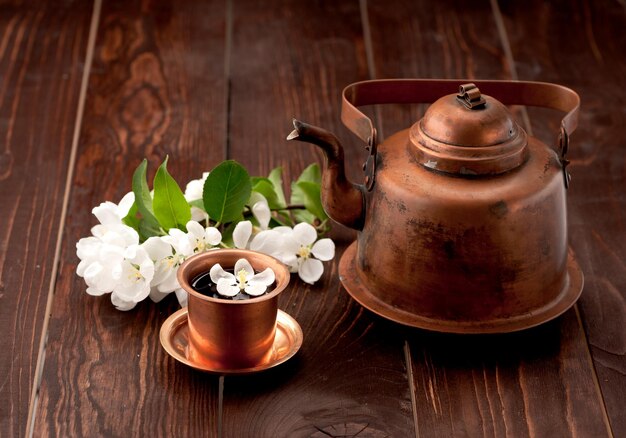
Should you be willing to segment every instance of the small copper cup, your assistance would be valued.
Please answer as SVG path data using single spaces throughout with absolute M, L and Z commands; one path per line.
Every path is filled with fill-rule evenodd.
M 253 251 L 233 249 L 219 249 L 192 256 L 179 267 L 177 277 L 182 288 L 189 293 L 188 309 L 189 344 L 187 354 L 189 359 L 223 369 L 252 367 L 267 361 L 271 356 L 276 330 L 278 296 L 288 285 L 290 277 L 289 269 L 278 260 L 268 255 Z M 275 274 L 275 285 L 269 293 L 246 300 L 231 300 L 209 297 L 194 290 L 191 286 L 192 280 L 201 273 L 209 271 L 212 266 L 218 263 L 225 269 L 234 268 L 236 261 L 242 258 L 246 258 L 257 273 L 271 267 Z

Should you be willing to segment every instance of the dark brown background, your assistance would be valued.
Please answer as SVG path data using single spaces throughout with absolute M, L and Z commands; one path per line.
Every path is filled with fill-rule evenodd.
M 488 436 L 585 437 L 626 436 L 626 391 L 625 146 L 626 8 L 623 1 L 374 1 L 204 1 L 64 0 L 52 2 L 0 0 L 0 253 L 0 436 L 91 436 L 325 437 Z M 117 312 L 107 299 L 87 296 L 83 281 L 76 276 L 75 242 L 96 222 L 89 210 L 103 200 L 118 201 L 129 188 L 132 171 L 145 156 L 153 171 L 166 154 L 171 155 L 170 170 L 182 185 L 227 157 L 239 160 L 255 175 L 282 164 L 289 179 L 320 156 L 313 147 L 285 143 L 293 115 L 336 132 L 345 143 L 350 175 L 359 180 L 364 150 L 339 122 L 339 100 L 341 88 L 356 80 L 393 77 L 474 78 L 543 80 L 567 85 L 580 92 L 583 103 L 579 130 L 572 136 L 572 185 L 568 195 L 570 242 L 586 276 L 580 303 L 558 320 L 520 334 L 455 337 L 399 327 L 364 310 L 346 295 L 337 279 L 337 259 L 354 235 L 337 226 L 333 232 L 339 252 L 315 287 L 295 280 L 279 304 L 300 322 L 306 337 L 301 351 L 292 361 L 274 370 L 254 376 L 221 378 L 192 371 L 167 356 L 158 343 L 158 327 L 178 307 L 173 296 L 157 305 L 146 301 L 131 312 Z M 559 119 L 547 111 L 514 109 L 527 128 L 546 142 L 554 142 Z M 417 121 L 424 107 L 390 106 L 379 110 L 383 133 L 390 134 Z

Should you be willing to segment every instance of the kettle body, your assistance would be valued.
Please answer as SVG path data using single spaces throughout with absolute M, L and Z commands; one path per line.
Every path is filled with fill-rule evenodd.
M 504 320 L 532 312 L 555 299 L 566 283 L 567 243 L 566 202 L 561 166 L 555 153 L 535 139 L 530 139 L 528 146 L 531 150 L 527 162 L 512 171 L 490 178 L 456 178 L 430 170 L 414 162 L 407 130 L 395 134 L 377 148 L 379 161 L 375 190 L 367 192 L 365 220 L 358 237 L 355 268 L 375 298 L 410 314 L 467 325 L 482 321 Z
M 569 177 L 565 170 L 567 142 L 575 124 L 570 111 L 562 126 L 560 150 L 556 150 L 529 136 L 517 125 L 504 105 L 492 97 L 483 95 L 474 84 L 461 85 L 459 95 L 440 95 L 420 121 L 377 145 L 375 128 L 356 108 L 359 104 L 431 100 L 454 81 L 435 81 L 437 86 L 426 87 L 418 80 L 370 81 L 344 92 L 343 122 L 369 144 L 370 156 L 364 167 L 367 174 L 364 185 L 348 183 L 344 176 L 341 149 L 336 138 L 322 135 L 312 126 L 314 134 L 307 137 L 307 125 L 300 129 L 302 139 L 326 148 L 328 161 L 324 175 L 322 198 L 330 216 L 358 230 L 357 240 L 345 251 L 340 263 L 340 278 L 347 291 L 360 303 L 381 316 L 407 325 L 438 331 L 462 333 L 507 332 L 531 327 L 558 316 L 575 302 L 582 290 L 582 274 L 572 255 L 568 253 L 566 195 Z M 578 109 L 576 93 L 559 98 L 562 87 L 550 88 L 552 95 L 540 86 L 524 85 L 520 93 L 515 82 L 489 82 L 485 88 L 493 89 L 500 99 L 509 88 L 518 90 L 513 99 L 518 103 L 551 102 L 552 107 Z M 539 98 L 527 97 L 528 89 L 539 94 Z

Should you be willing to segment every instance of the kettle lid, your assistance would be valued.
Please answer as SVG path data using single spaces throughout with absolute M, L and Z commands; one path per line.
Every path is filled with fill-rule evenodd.
M 458 175 L 492 175 L 507 172 L 523 164 L 528 157 L 527 134 L 514 120 L 506 106 L 490 96 L 482 95 L 477 87 L 471 83 L 460 86 L 458 95 L 451 94 L 440 98 L 429 107 L 422 119 L 413 125 L 410 131 L 410 140 L 414 147 L 414 155 L 421 164 L 430 169 Z

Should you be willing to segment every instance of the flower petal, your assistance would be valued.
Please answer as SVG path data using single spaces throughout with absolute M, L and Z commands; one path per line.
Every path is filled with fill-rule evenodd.
M 177 268 L 175 269 L 170 269 L 165 277 L 161 281 L 157 283 L 156 276 L 152 284 L 156 284 L 158 286 L 158 290 L 165 293 L 169 293 L 181 287 L 177 279 L 176 274 Z
M 149 296 L 150 290 L 150 285 L 148 281 L 145 281 L 140 283 L 135 295 L 132 300 L 137 303 L 141 301 L 142 301 Z
M 248 278 L 252 278 L 255 274 L 253 269 L 250 263 L 245 259 L 244 258 L 237 260 L 237 261 L 234 268 L 235 276 L 243 269 L 247 274 Z
M 275 274 L 272 269 L 268 267 L 263 271 L 255 275 L 250 279 L 249 278 L 248 284 L 252 285 L 255 284 L 261 284 L 265 286 L 271 285 L 275 280 Z
M 163 299 L 170 293 L 168 292 L 162 292 L 160 291 L 156 288 L 151 288 L 149 296 L 152 301 L 156 303 L 160 302 Z
M 76 274 L 80 277 L 84 277 L 84 273 L 87 268 L 90 264 L 83 260 L 81 260 L 78 265 L 76 269 Z
M 102 272 L 103 272 L 104 268 L 101 263 L 97 262 L 93 262 L 83 271 L 83 276 L 87 284 L 95 284 L 95 283 Z
M 213 227 L 208 227 L 205 231 L 206 240 L 209 244 L 214 246 L 219 244 L 221 242 L 222 236 L 220 232 L 217 228 Z
M 298 259 L 296 255 L 294 254 L 287 254 L 283 253 L 280 259 L 282 263 L 288 266 L 291 273 L 294 273 L 298 271 Z
M 231 297 L 237 295 L 240 291 L 239 287 L 234 283 L 230 280 L 225 278 L 221 278 L 217 283 L 217 290 L 220 295 L 227 296 Z
M 129 192 L 122 198 L 118 204 L 117 209 L 118 216 L 122 219 L 127 216 L 135 201 L 135 196 L 133 192 Z
M 263 202 L 267 204 L 267 199 L 260 193 L 256 191 L 252 191 L 249 199 L 247 205 L 252 206 L 255 204 L 259 202 Z
M 210 276 L 211 280 L 214 284 L 218 284 L 218 281 L 222 279 L 228 279 L 232 284 L 236 284 L 236 280 L 235 275 L 224 270 L 219 263 L 212 266 L 210 270 Z
M 311 284 L 315 283 L 320 278 L 323 273 L 324 268 L 322 262 L 313 258 L 309 258 L 302 263 L 298 269 L 298 273 L 301 279 L 305 282 Z
M 185 290 L 181 288 L 174 291 L 181 307 L 187 307 L 188 303 L 188 294 Z
M 208 216 L 206 212 L 198 207 L 192 206 L 191 209 L 191 217 L 193 221 L 199 222 L 207 219 Z
M 266 292 L 267 286 L 266 286 L 262 284 L 250 284 L 245 287 L 245 291 L 248 295 L 255 296 L 259 296 Z
M 107 201 L 102 203 L 98 206 L 93 208 L 92 212 L 96 217 L 101 224 L 106 225 L 120 223 L 121 220 L 118 214 L 118 209 L 117 205 L 109 201 Z
M 147 252 L 150 257 L 153 261 L 157 261 L 172 256 L 173 253 L 172 246 L 161 238 L 154 236 L 149 238 L 141 245 Z
M 267 203 L 268 202 L 256 202 L 252 207 L 252 211 L 254 216 L 258 221 L 260 226 L 263 230 L 267 229 L 271 218 L 271 212 Z
M 257 234 L 250 243 L 250 249 L 256 251 L 274 256 L 278 256 L 279 253 L 283 251 L 282 245 L 284 240 L 283 236 L 272 230 L 264 230 Z
M 192 180 L 187 183 L 184 194 L 185 199 L 189 202 L 196 200 L 202 199 L 204 182 L 202 179 L 195 179 L 197 180 Z
M 272 230 L 277 232 L 283 235 L 292 235 L 293 231 L 293 230 L 291 227 L 287 226 L 280 226 L 272 228 Z
M 136 306 L 136 302 L 130 301 L 125 300 L 117 295 L 116 293 L 112 293 L 111 296 L 111 301 L 114 306 L 119 310 L 123 311 L 127 311 L 132 309 Z
M 197 222 L 192 220 L 190 220 L 186 225 L 188 232 L 196 238 L 199 239 L 203 238 L 205 234 L 205 230 L 204 227 Z
M 302 245 L 310 245 L 314 243 L 317 238 L 317 233 L 315 229 L 312 225 L 305 222 L 303 222 L 296 225 L 293 229 L 293 236 L 296 241 Z
M 295 256 L 296 254 L 299 250 L 301 246 L 301 244 L 294 238 L 293 233 L 289 235 L 283 235 L 282 247 L 283 251 L 289 254 L 291 254 Z
M 168 243 L 174 248 L 176 252 L 183 255 L 188 256 L 193 254 L 194 248 L 189 235 L 178 229 L 173 228 L 169 230 L 169 236 L 163 236 L 162 239 Z
M 334 257 L 335 253 L 335 245 L 333 241 L 329 238 L 325 238 L 318 241 L 314 244 L 311 250 L 312 254 L 318 259 L 324 261 L 330 260 Z
M 236 248 L 245 249 L 247 245 L 251 235 L 252 231 L 252 223 L 249 221 L 242 221 L 237 224 L 233 232 L 233 240 Z
M 109 291 L 102 291 L 97 288 L 89 286 L 86 290 L 87 294 L 94 296 L 100 296 L 106 293 L 111 292 Z

